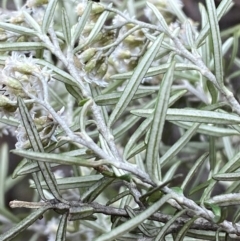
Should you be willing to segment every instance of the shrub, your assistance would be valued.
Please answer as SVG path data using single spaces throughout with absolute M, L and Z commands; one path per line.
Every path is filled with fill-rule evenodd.
M 218 240 L 239 239 L 240 232 L 239 217 L 239 164 L 240 154 L 238 150 L 240 116 L 240 106 L 235 97 L 236 91 L 231 84 L 231 80 L 239 75 L 239 71 L 233 72 L 233 66 L 239 66 L 237 55 L 239 33 L 233 27 L 221 35 L 217 21 L 234 5 L 231 0 L 222 0 L 216 10 L 213 0 L 206 1 L 206 8 L 200 4 L 201 26 L 186 17 L 182 10 L 181 1 L 114 1 L 115 5 L 111 3 L 60 1 L 30 0 L 16 12 L 6 11 L 1 17 L 0 27 L 1 39 L 0 48 L 1 82 L 2 86 L 0 100 L 2 131 L 14 134 L 17 139 L 16 148 L 11 152 L 23 158 L 14 171 L 13 178 L 18 178 L 24 175 L 31 175 L 30 187 L 36 190 L 31 202 L 15 200 L 10 202 L 10 208 L 31 208 L 35 210 L 22 219 L 8 211 L 4 203 L 4 192 L 6 185 L 7 146 L 3 144 L 1 152 L 1 231 L 0 240 L 11 240 L 29 227 L 33 230 L 31 240 L 35 240 L 42 235 L 47 235 L 50 240 L 109 240 Z M 19 181 L 10 181 L 17 186 Z

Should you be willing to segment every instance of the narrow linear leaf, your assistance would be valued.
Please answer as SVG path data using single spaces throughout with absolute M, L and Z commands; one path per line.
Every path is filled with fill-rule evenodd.
M 175 220 L 184 214 L 187 210 L 185 209 L 180 211 L 175 215 L 166 223 L 165 224 L 161 229 L 158 234 L 155 238 L 154 241 L 160 241 L 164 240 L 165 235 L 166 235 L 169 228 L 174 224 Z
M 211 126 L 206 124 L 201 124 L 197 131 L 199 133 L 206 135 L 218 137 L 230 136 L 234 135 L 238 135 L 239 133 L 239 132 L 233 129 L 228 128 L 224 128 L 215 126 Z M 192 125 L 192 123 L 188 122 L 170 121 L 174 124 L 182 128 L 187 129 L 191 127 Z
M 0 43 L 0 47 L 1 51 L 19 51 L 36 50 L 45 48 L 45 44 L 44 43 L 36 42 L 16 42 L 12 43 L 4 42 L 5 43 Z
M 74 33 L 72 39 L 72 43 L 71 45 L 73 46 L 75 42 L 80 36 L 86 24 L 86 23 L 89 18 L 91 12 L 92 6 L 93 1 L 92 3 L 92 1 L 88 1 L 87 4 L 86 8 L 84 10 L 83 14 L 78 22 L 78 23 L 74 31 Z M 76 49 L 73 51 L 77 51 Z
M 117 103 L 122 94 L 121 92 L 112 92 L 112 93 L 96 96 L 94 99 L 97 104 L 102 106 L 103 105 L 112 105 Z M 132 100 L 133 100 L 144 97 L 148 95 L 150 95 L 154 93 L 156 91 L 152 90 L 150 90 L 140 89 L 136 91 L 135 95 L 134 95 Z
M 87 41 L 86 39 L 87 44 L 90 44 L 101 30 L 110 12 L 108 11 L 104 11 L 100 16 L 94 26 L 89 35 Z M 110 3 L 108 7 L 111 7 L 112 6 L 112 2 L 111 5 Z
M 188 44 L 191 48 L 195 48 L 194 43 L 194 33 L 193 31 L 191 22 L 188 20 L 184 23 L 186 30 L 186 35 Z
M 133 74 L 125 88 L 118 102 L 109 119 L 108 125 L 109 127 L 113 125 L 113 124 L 117 119 L 123 112 L 125 110 L 129 103 L 132 99 L 138 87 L 150 66 L 155 57 L 162 42 L 164 35 L 165 34 L 160 34 L 155 41 L 145 54 L 136 68 Z
M 91 186 L 86 192 L 81 195 L 81 198 L 83 202 L 91 202 L 95 200 L 99 194 L 109 186 L 115 179 L 116 178 L 112 178 L 104 177 L 102 178 Z
M 68 46 L 70 45 L 71 41 L 71 35 L 70 28 L 71 30 L 70 24 L 65 8 L 62 8 L 62 28 L 65 39 L 66 42 Z
M 7 176 L 8 170 L 8 145 L 6 143 L 2 143 L 0 147 L 0 191 L 1 189 L 0 196 L 0 207 L 4 207 L 5 205 L 5 193 L 6 189 L 5 187 L 6 183 L 5 181 Z
M 36 21 L 27 11 L 23 11 L 23 14 L 27 23 L 34 28 L 37 32 L 38 33 L 36 34 L 41 33 L 41 28 L 40 26 Z
M 181 109 L 169 108 L 167 111 L 166 120 L 171 121 L 180 121 L 193 122 L 210 124 L 220 124 L 224 125 L 239 124 L 240 122 L 240 117 L 237 117 L 239 116 L 233 114 L 223 113 L 215 111 L 210 111 L 191 109 Z M 149 109 L 147 110 L 132 110 L 131 113 L 139 116 L 147 118 L 148 117 L 152 114 L 154 110 L 153 109 Z
M 106 206 L 108 206 L 113 203 L 121 199 L 126 196 L 131 194 L 129 190 L 127 190 L 119 194 L 115 197 L 110 200 L 106 203 Z
M 159 161 L 159 152 L 160 142 L 162 137 L 162 133 L 165 122 L 167 112 L 168 104 L 170 96 L 170 92 L 171 86 L 173 82 L 173 76 L 175 64 L 175 61 L 173 61 L 163 79 L 159 90 L 158 97 L 156 105 L 153 116 L 153 120 L 149 136 L 147 148 L 146 153 L 146 165 L 148 174 L 154 179 L 157 178 L 155 170 L 156 170 L 158 159 Z
M 206 159 L 209 154 L 207 151 L 206 153 L 205 153 L 200 157 L 198 159 L 192 167 L 188 172 L 188 173 L 183 182 L 181 186 L 182 187 L 180 188 L 184 190 L 189 182 L 197 171 L 198 171 L 202 164 Z
M 213 179 L 220 181 L 239 181 L 240 179 L 240 172 L 237 172 L 233 173 L 221 173 L 213 175 Z
M 46 34 L 48 30 L 54 16 L 55 9 L 57 5 L 58 1 L 59 0 L 50 0 L 48 4 L 43 18 L 42 25 L 42 30 L 43 34 Z
M 131 116 L 120 125 L 118 127 L 114 128 L 113 133 L 115 138 L 119 138 L 119 137 L 124 134 L 123 133 L 131 129 L 137 122 L 140 118 L 137 116 L 131 115 L 133 116 Z M 153 107 L 155 103 L 155 99 L 153 99 L 153 100 L 147 103 L 143 108 L 146 109 Z
M 184 23 L 187 19 L 187 17 L 183 11 L 180 4 L 176 4 L 175 0 L 168 0 L 169 6 L 173 14 L 176 15 L 178 19 L 179 19 L 181 23 Z
M 37 34 L 36 31 L 30 29 L 25 27 L 14 24 L 7 23 L 1 22 L 0 23 L 0 28 L 4 29 L 8 31 L 9 31 L 23 35 L 26 35 L 33 36 Z
M 145 75 L 145 77 L 150 77 L 155 76 L 160 74 L 164 74 L 169 68 L 170 67 L 170 63 L 165 63 L 167 64 L 162 64 L 158 66 L 150 67 L 147 71 Z M 176 63 L 175 68 L 175 72 L 180 72 L 190 70 L 200 70 L 195 64 Z M 133 71 L 128 72 L 119 74 L 112 75 L 110 78 L 114 80 L 116 79 L 119 80 L 126 79 L 130 78 L 133 74 Z
M 219 172 L 219 174 L 227 173 L 229 172 L 233 172 L 239 168 L 240 166 L 240 152 L 239 152 L 232 158 L 231 159 L 231 160 L 226 163 Z
M 23 159 L 15 169 L 13 175 L 15 179 L 18 176 L 25 175 L 31 173 L 40 171 L 38 164 L 36 162 L 32 163 L 27 163 L 26 159 Z M 86 154 L 86 150 L 82 150 L 80 149 L 81 150 L 76 150 L 68 152 L 66 152 L 60 153 L 67 156 L 70 158 L 72 156 L 77 156 L 82 158 L 83 159 L 87 159 L 92 158 L 95 156 L 91 154 Z M 51 167 L 57 166 L 59 164 L 52 164 Z M 45 152 L 49 152 L 46 150 L 45 148 Z
M 17 120 L 6 118 L 0 118 L 0 123 L 6 124 L 14 127 L 18 127 L 19 125 L 19 121 Z
M 141 224 L 139 224 L 138 227 L 143 234 L 148 237 L 152 237 L 154 235 L 150 234 L 150 233 L 147 229 L 143 223 Z M 127 212 L 130 218 L 132 218 L 136 217 L 136 213 L 134 211 L 131 207 L 126 205 L 125 208 L 126 212 Z
M 211 136 L 209 138 L 209 157 L 210 169 L 213 170 L 214 170 L 214 168 L 216 165 L 216 146 L 215 137 Z
M 56 179 L 59 190 L 73 189 L 76 188 L 87 188 L 93 185 L 99 181 L 103 176 L 101 175 L 88 175 L 86 176 L 68 177 L 64 178 L 60 178 Z M 43 189 L 49 189 L 45 181 L 41 181 L 41 183 L 40 183 Z M 36 188 L 35 184 L 34 183 L 29 186 L 32 188 Z
M 15 226 L 6 232 L 4 234 L 0 235 L 0 240 L 3 241 L 9 241 L 13 239 L 15 237 L 20 233 L 26 229 L 39 218 L 43 217 L 41 216 L 51 207 L 43 207 L 41 208 L 40 208 L 28 216 L 20 222 Z
M 44 149 L 42 144 L 36 127 L 30 115 L 26 106 L 23 101 L 20 97 L 18 97 L 18 101 L 19 109 L 22 120 L 24 126 L 30 142 L 32 147 L 35 152 L 44 152 Z M 59 192 L 55 177 L 51 170 L 50 165 L 47 163 L 43 163 L 39 162 L 38 164 L 42 174 L 46 182 L 54 197 L 60 201 L 65 202 L 66 202 L 61 196 Z
M 206 2 L 207 8 L 209 21 L 210 25 L 211 37 L 212 35 L 213 51 L 214 60 L 215 72 L 216 78 L 219 85 L 222 86 L 224 85 L 223 80 L 223 75 L 224 75 L 223 71 L 222 52 L 222 45 L 219 27 L 216 9 L 214 0 L 209 0 L 207 1 Z
M 65 241 L 66 239 L 66 230 L 67 226 L 68 212 L 65 212 L 62 216 L 60 220 L 60 222 L 58 226 L 56 237 L 56 239 L 54 240 L 59 241 Z
M 160 24 L 167 34 L 168 32 L 169 34 L 169 29 L 167 24 L 164 18 L 161 13 L 156 7 L 155 5 L 147 1 L 146 3 L 147 5 L 153 12 L 156 16 L 160 23 Z
M 199 123 L 194 123 L 190 129 L 185 132 L 183 136 L 173 145 L 171 147 L 159 160 L 159 161 L 162 167 L 163 166 L 175 156 L 180 152 L 185 145 L 189 142 L 192 137 L 197 131 L 197 130 L 200 125 Z
M 104 160 L 98 161 L 87 160 L 83 158 L 71 157 L 58 154 L 48 153 L 43 153 L 31 151 L 21 150 L 12 150 L 11 152 L 17 155 L 27 158 L 43 162 L 54 163 L 56 163 L 66 165 L 74 165 L 90 167 L 95 167 L 106 164 L 109 164 L 109 161 Z
M 137 142 L 148 130 L 152 122 L 153 118 L 153 116 L 150 116 L 150 117 L 143 121 L 136 131 L 134 133 L 129 139 L 128 143 L 125 146 L 124 153 L 123 155 L 124 159 L 128 159 L 128 155 L 132 148 Z M 170 107 L 172 105 L 179 99 L 188 91 L 185 90 L 180 90 L 175 93 L 170 97 L 168 106 Z
M 186 233 L 187 233 L 188 229 L 190 229 L 191 226 L 198 217 L 198 216 L 191 218 L 188 222 L 187 221 L 178 233 L 176 239 L 175 237 L 175 241 L 183 241 Z
M 226 12 L 230 9 L 233 4 L 232 0 L 222 0 L 219 5 L 217 9 L 217 16 L 218 22 Z M 208 24 L 206 24 L 198 36 L 196 42 L 195 46 L 199 47 L 204 39 L 205 39 L 208 34 L 210 27 L 210 25 Z
M 227 70 L 230 72 L 233 65 L 234 61 L 237 56 L 239 47 L 239 33 L 235 32 L 234 34 L 233 41 L 233 45 L 232 52 L 230 56 L 231 56 L 229 63 L 227 67 Z
M 119 237 L 138 226 L 140 224 L 154 213 L 156 213 L 162 205 L 168 201 L 172 196 L 171 194 L 168 194 L 166 195 L 155 203 L 149 207 L 144 211 L 138 215 L 124 223 L 119 226 L 115 228 L 111 231 L 107 233 L 102 235 L 99 237 L 94 240 L 96 241 L 106 241 L 113 240 L 118 237 Z

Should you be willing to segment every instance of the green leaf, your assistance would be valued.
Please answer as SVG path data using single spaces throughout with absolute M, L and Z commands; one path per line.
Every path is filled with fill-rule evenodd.
M 120 136 L 122 135 L 132 128 L 138 122 L 140 118 L 132 115 L 127 119 L 122 122 L 122 124 L 115 128 L 114 128 L 113 132 L 115 139 L 118 138 L 122 137 Z M 155 99 L 153 99 L 153 100 L 147 103 L 143 108 L 146 109 L 153 107 L 155 103 Z
M 166 223 L 164 225 L 160 230 L 158 234 L 155 238 L 154 241 L 160 241 L 164 240 L 165 235 L 166 235 L 169 228 L 173 225 L 174 225 L 174 222 L 188 210 L 185 209 L 180 211 L 175 215 Z
M 62 216 L 60 220 L 60 223 L 59 223 L 56 235 L 56 239 L 54 240 L 59 241 L 65 241 L 66 239 L 66 232 L 68 217 L 68 212 L 65 212 Z
M 70 23 L 66 12 L 65 8 L 62 8 L 62 28 L 65 40 L 68 46 L 70 45 L 71 41 Z
M 51 23 L 54 17 L 55 9 L 57 5 L 58 1 L 59 0 L 50 0 L 48 4 L 43 18 L 42 25 L 42 30 L 43 34 L 46 34 L 47 33 Z
M 189 192 L 189 195 L 192 195 L 197 192 L 208 187 L 211 183 L 212 180 L 211 179 L 202 183 L 197 186 L 193 187 Z
M 56 163 L 66 165 L 74 165 L 90 167 L 96 167 L 102 165 L 108 164 L 110 163 L 106 160 L 95 161 L 89 160 L 83 159 L 85 158 L 70 157 L 66 155 L 57 154 L 49 153 L 43 153 L 31 151 L 21 150 L 12 150 L 11 152 L 17 155 L 27 158 L 43 162 L 54 163 Z
M 164 74 L 169 68 L 170 67 L 170 63 L 165 63 L 167 64 L 162 64 L 158 66 L 152 67 L 150 67 L 147 71 L 145 75 L 145 77 L 149 77 L 156 76 L 160 74 Z M 189 70 L 198 70 L 199 72 L 200 68 L 193 64 L 177 63 L 176 63 L 175 68 L 175 72 L 181 72 Z M 118 74 L 116 74 L 111 76 L 111 79 L 115 80 L 115 79 L 119 80 L 126 79 L 130 78 L 133 74 L 133 71 L 132 71 L 124 73 Z
M 141 124 L 138 128 L 129 139 L 128 143 L 125 145 L 123 157 L 126 159 L 128 158 L 128 154 L 132 149 L 132 148 L 137 142 L 148 130 L 151 124 L 153 119 L 153 115 L 152 115 L 141 123 Z M 168 106 L 170 107 L 172 105 L 188 91 L 185 90 L 181 90 L 174 93 L 173 96 L 170 97 Z M 147 109 L 146 106 L 145 108 Z
M 206 1 L 210 26 L 211 36 L 212 36 L 213 50 L 214 61 L 215 71 L 216 78 L 219 85 L 222 86 L 224 85 L 223 80 L 223 75 L 224 75 L 223 71 L 222 52 L 222 45 L 219 27 L 218 22 L 217 13 L 215 8 L 215 4 L 214 0 L 210 0 Z
M 233 4 L 232 0 L 222 0 L 219 5 L 217 9 L 217 20 L 219 21 L 222 17 L 233 5 Z M 195 44 L 198 48 L 199 47 L 204 39 L 205 39 L 209 32 L 210 26 L 209 24 L 206 24 L 198 36 Z
M 157 212 L 161 206 L 169 200 L 172 196 L 171 194 L 168 194 L 163 197 L 163 198 L 159 200 L 155 203 L 149 207 L 141 213 L 133 218 L 129 220 L 117 227 L 113 229 L 109 232 L 100 236 L 101 237 L 96 238 L 95 241 L 106 241 L 113 240 L 118 237 L 119 237 L 124 234 L 131 230 L 132 230 L 136 227 L 153 214 Z
M 86 8 L 84 10 L 83 14 L 78 22 L 78 23 L 75 29 L 74 30 L 72 40 L 72 44 L 70 45 L 74 46 L 74 43 L 77 41 L 81 34 L 85 26 L 87 21 L 89 18 L 91 12 L 92 6 L 92 1 L 88 1 L 87 4 Z M 78 46 L 75 50 L 74 48 L 74 52 L 77 52 Z
M 36 50 L 45 48 L 45 44 L 40 42 L 16 42 L 12 43 L 4 42 L 5 43 L 0 43 L 0 47 L 1 51 L 21 51 Z
M 123 192 L 122 192 L 110 200 L 106 203 L 106 206 L 108 206 L 113 203 L 121 199 L 126 196 L 131 194 L 132 193 L 128 190 L 127 190 Z
M 114 92 L 107 94 L 103 94 L 95 97 L 94 99 L 97 104 L 102 106 L 103 105 L 112 105 L 117 103 L 122 94 L 122 92 Z M 152 94 L 156 91 L 155 90 L 141 89 L 138 89 L 132 99 L 133 100 L 138 99 Z
M 163 39 L 164 34 L 162 34 L 158 36 L 158 37 L 152 45 L 145 54 L 136 68 L 132 76 L 126 86 L 118 102 L 109 119 L 108 125 L 109 127 L 113 125 L 113 124 L 123 112 L 126 108 L 132 99 L 134 95 L 138 88 L 138 87 L 150 66 L 156 55 Z
M 187 222 L 186 222 L 179 232 L 178 233 L 175 239 L 175 241 L 183 241 L 185 236 L 187 232 L 191 227 L 191 226 L 194 222 L 194 221 L 200 217 L 196 216 L 192 218 Z
M 213 179 L 220 181 L 239 181 L 240 179 L 240 172 L 236 172 L 232 173 L 221 173 L 213 175 Z
M 19 109 L 23 124 L 25 128 L 29 140 L 34 151 L 43 152 L 44 152 L 44 149 L 42 144 L 36 127 L 33 120 L 30 115 L 26 106 L 20 97 L 18 97 L 18 101 Z M 64 202 L 66 202 L 61 196 L 59 192 L 55 177 L 51 170 L 50 165 L 47 163 L 43 163 L 39 162 L 38 164 L 42 174 L 46 182 L 54 197 L 58 200 Z M 42 195 L 42 192 L 38 189 L 41 193 Z
M 218 205 L 214 204 L 210 204 L 212 203 L 208 204 L 211 208 L 215 216 L 213 219 L 213 220 L 215 223 L 219 223 L 219 222 L 221 219 L 221 209 Z
M 67 84 L 65 84 L 65 86 L 70 95 L 72 95 L 78 102 L 83 99 L 83 97 L 80 92 L 81 91 L 77 89 L 77 87 Z
M 171 121 L 180 121 L 193 122 L 210 124 L 214 124 L 231 125 L 238 124 L 240 123 L 240 119 L 237 115 L 225 113 L 222 113 L 214 111 L 210 111 L 191 109 L 179 109 L 169 108 L 167 111 L 166 120 Z M 153 109 L 150 109 L 146 110 L 132 110 L 131 113 L 136 115 L 139 116 L 147 118 L 148 117 L 152 114 L 154 110 Z
M 27 163 L 26 159 L 23 159 L 15 169 L 13 175 L 15 179 L 18 176 L 25 175 L 31 173 L 40 171 L 38 164 L 36 162 L 32 163 Z M 86 149 L 78 149 L 80 150 L 76 150 L 68 152 L 62 152 L 61 154 L 68 156 L 68 157 L 77 156 L 83 159 L 87 159 L 92 158 L 95 156 L 91 153 L 86 153 Z M 58 164 L 52 164 L 51 167 L 54 167 L 60 165 Z M 48 150 L 46 147 L 45 152 L 48 152 Z M 49 147 L 51 147 L 50 145 Z
M 109 11 L 105 11 L 99 16 L 97 21 L 94 25 L 94 26 L 89 35 L 86 41 L 87 44 L 90 44 L 98 34 L 101 30 L 102 29 L 105 22 L 110 12 Z M 107 6 L 109 7 L 113 6 L 112 5 L 112 3 Z
M 173 144 L 169 149 L 159 160 L 160 163 L 162 167 L 169 161 L 179 153 L 185 145 L 189 142 L 192 137 L 197 131 L 198 128 L 200 124 L 198 123 L 194 124 L 193 123 L 192 127 L 187 130 L 178 141 Z
M 5 181 L 7 176 L 8 170 L 8 145 L 6 143 L 2 143 L 0 147 L 0 181 L 0 191 L 1 189 L 0 196 L 0 207 L 6 206 L 5 205 L 5 189 L 6 191 L 5 185 L 6 185 Z
M 157 7 L 155 7 L 155 5 L 149 2 L 146 2 L 147 6 L 151 9 L 156 16 L 159 21 L 161 26 L 161 27 L 166 31 L 164 32 L 169 34 L 169 29 L 167 24 L 164 18 L 161 13 Z
M 143 223 L 141 224 L 139 224 L 138 227 L 141 232 L 146 236 L 148 237 L 152 237 L 153 236 L 147 229 Z M 126 205 L 125 208 L 125 209 L 128 214 L 130 218 L 132 218 L 136 217 L 136 213 L 134 211 L 131 207 Z
M 233 64 L 236 57 L 237 57 L 239 46 L 239 34 L 240 33 L 236 32 L 234 34 L 233 40 L 233 44 L 232 53 L 229 55 L 231 56 L 228 66 L 227 64 L 227 68 L 228 72 L 232 71 Z
M 183 189 L 184 190 L 189 182 L 199 169 L 202 165 L 202 164 L 206 159 L 209 154 L 207 151 L 206 153 L 205 153 L 200 157 L 198 159 L 194 164 L 190 170 L 189 170 L 187 175 L 184 179 L 183 184 L 182 182 L 181 189 Z
M 3 241 L 9 241 L 11 240 L 19 234 L 26 229 L 44 214 L 50 207 L 48 206 L 46 207 L 44 207 L 40 208 L 32 213 L 16 225 L 3 234 L 0 235 L 0 240 Z
M 99 194 L 103 192 L 115 179 L 116 178 L 113 178 L 103 177 L 92 185 L 86 192 L 81 195 L 81 198 L 83 202 L 91 202 L 95 200 Z
M 30 14 L 26 11 L 22 11 L 23 14 L 25 18 L 25 21 L 37 31 L 36 35 L 37 34 L 41 33 L 41 28 L 40 26 Z
M 157 174 L 156 176 L 156 168 L 159 163 L 158 161 L 159 159 L 159 150 L 160 142 L 162 137 L 162 133 L 165 122 L 166 115 L 170 96 L 170 92 L 171 86 L 173 82 L 173 76 L 175 64 L 175 61 L 173 61 L 170 66 L 162 81 L 159 91 L 155 109 L 153 115 L 153 119 L 149 136 L 147 148 L 146 153 L 146 163 L 147 171 L 150 176 L 153 180 L 159 179 Z
M 70 177 L 60 178 L 56 179 L 59 190 L 73 189 L 76 188 L 87 188 L 93 185 L 100 180 L 103 176 L 99 174 L 100 175 L 88 175 L 84 176 Z M 49 189 L 45 181 L 41 181 L 41 185 L 43 189 Z M 35 184 L 34 183 L 29 186 L 32 188 L 36 188 Z
M 211 126 L 206 124 L 201 124 L 198 129 L 197 132 L 202 134 L 211 136 L 220 137 L 236 135 L 240 134 L 239 133 L 239 132 L 233 129 L 228 128 L 224 128 L 215 126 Z M 186 122 L 172 121 L 172 123 L 180 127 L 185 129 L 189 129 L 192 125 L 192 123 L 188 122 Z
M 5 124 L 9 126 L 18 127 L 20 123 L 19 122 L 19 121 L 9 118 L 0 118 L 0 123 L 1 123 Z
M 9 31 L 23 35 L 35 36 L 37 33 L 37 32 L 28 28 L 14 24 L 7 23 L 1 22 L 0 23 L 0 28 L 4 29 L 8 31 Z

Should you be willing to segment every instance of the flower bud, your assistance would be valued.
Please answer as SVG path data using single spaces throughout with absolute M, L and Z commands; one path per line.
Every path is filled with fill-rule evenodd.
M 131 52 L 128 50 L 121 50 L 123 51 L 119 51 L 118 56 L 120 59 L 127 59 L 131 58 Z
M 96 74 L 99 79 L 102 79 L 105 75 L 108 69 L 108 67 L 107 63 L 103 62 L 98 69 Z
M 129 35 L 129 36 L 125 38 L 123 42 L 133 47 L 136 47 L 143 42 L 142 39 L 138 38 L 137 37 L 133 35 Z
M 84 64 L 90 60 L 95 54 L 96 53 L 96 49 L 94 48 L 90 48 L 86 50 L 80 54 L 78 58 L 79 58 L 80 62 Z
M 35 7 L 39 7 L 43 5 L 48 3 L 50 1 L 46 0 L 28 0 L 26 4 L 29 8 Z
M 83 15 L 85 8 L 86 5 L 83 3 L 79 3 L 76 7 L 76 11 L 77 15 L 81 17 Z
M 17 110 L 17 106 L 8 105 L 4 107 L 3 108 L 5 112 L 7 112 L 12 113 L 16 111 Z
M 104 6 L 97 3 L 93 3 L 92 8 L 91 14 L 97 14 L 101 13 L 105 10 Z
M 24 22 L 24 15 L 21 13 L 15 16 L 12 16 L 9 21 L 11 23 L 15 24 L 19 24 Z
M 39 72 L 40 70 L 37 66 L 33 64 L 25 63 L 18 62 L 17 64 L 13 66 L 13 70 L 23 74 L 30 75 L 34 73 L 32 72 Z
M 5 107 L 9 106 L 11 102 L 9 98 L 3 95 L 0 95 L 0 107 Z
M 13 89 L 20 90 L 22 89 L 22 85 L 21 84 L 17 79 L 11 77 L 7 77 L 7 75 L 3 80 L 3 82 L 6 86 L 11 88 Z
M 92 71 L 96 66 L 97 62 L 97 59 L 95 58 L 93 59 L 92 59 L 85 65 L 84 70 L 88 73 Z

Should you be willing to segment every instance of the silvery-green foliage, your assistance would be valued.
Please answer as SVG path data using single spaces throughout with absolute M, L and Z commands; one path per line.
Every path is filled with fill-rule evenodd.
M 159 1 L 155 0 L 143 1 L 104 1 L 100 3 L 89 1 L 28 0 L 22 7 L 21 1 L 15 1 L 18 11 L 3 10 L 0 19 L 0 80 L 1 84 L 0 107 L 1 134 L 13 134 L 17 138 L 16 148 L 10 152 L 23 158 L 10 177 L 7 175 L 8 155 L 8 145 L 2 144 L 0 152 L 0 240 L 23 239 L 26 228 L 31 230 L 32 241 L 43 235 L 50 240 L 190 240 L 238 240 L 240 236 L 239 211 L 238 205 L 240 201 L 239 184 L 240 153 L 238 148 L 240 128 L 240 106 L 235 97 L 236 91 L 230 81 L 239 75 L 239 70 L 233 72 L 233 66 L 239 68 L 240 61 L 237 56 L 239 32 L 235 27 L 220 33 L 218 22 L 234 4 L 231 0 L 222 0 L 217 9 L 213 0 L 206 1 L 206 6 L 199 5 L 202 20 L 200 25 L 187 17 L 182 10 L 181 0 Z M 5 193 L 13 186 L 18 186 L 19 182 L 27 174 L 30 180 L 30 189 L 34 189 L 35 194 L 30 203 L 25 200 L 11 200 L 10 208 L 26 208 L 34 210 L 21 217 L 13 214 L 4 203 Z

